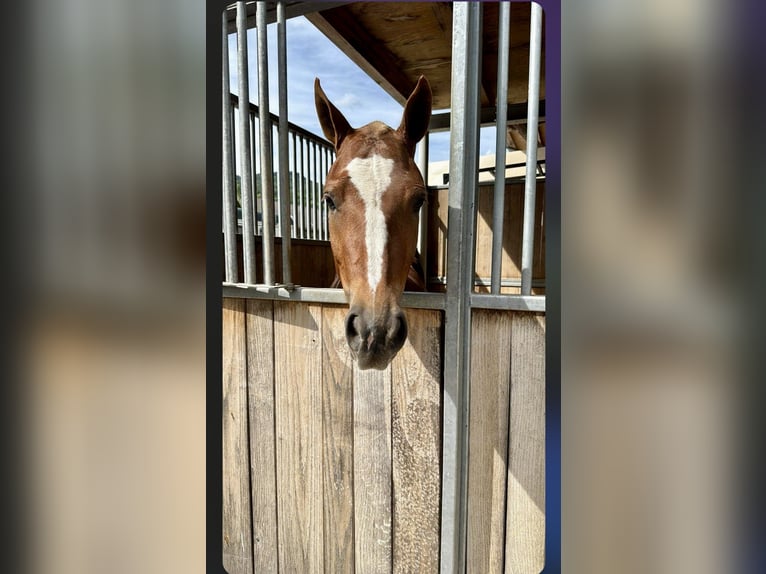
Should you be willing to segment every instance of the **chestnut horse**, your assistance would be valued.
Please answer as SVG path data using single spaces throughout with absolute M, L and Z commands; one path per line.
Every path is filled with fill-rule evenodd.
M 338 275 L 349 300 L 350 309 L 345 321 L 346 339 L 360 369 L 385 369 L 407 339 L 407 319 L 399 304 L 416 252 L 419 212 L 426 198 L 423 178 L 413 159 L 416 145 L 427 131 L 431 114 L 432 94 L 427 80 L 421 76 L 406 103 L 400 125 L 396 130 L 376 120 L 360 128 L 352 128 L 344 116 L 329 100 L 321 88 L 319 80 L 315 80 L 315 100 L 318 117 L 324 134 L 336 148 L 336 158 L 327 176 L 323 197 L 328 206 L 328 222 L 331 246 Z

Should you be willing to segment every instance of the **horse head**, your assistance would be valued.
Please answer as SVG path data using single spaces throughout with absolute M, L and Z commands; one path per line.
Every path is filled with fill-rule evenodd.
M 321 88 L 319 80 L 315 80 L 315 100 L 318 117 L 325 136 L 336 148 L 336 158 L 327 176 L 323 199 L 327 202 L 330 241 L 337 272 L 349 300 L 350 309 L 345 321 L 346 339 L 360 369 L 385 369 L 406 341 L 408 330 L 406 316 L 399 303 L 416 250 L 419 212 L 426 198 L 424 180 L 414 161 L 415 146 L 427 131 L 431 114 L 432 94 L 427 80 L 421 76 L 406 103 L 400 125 L 396 130 L 378 121 L 353 129 L 344 116 L 329 100 Z

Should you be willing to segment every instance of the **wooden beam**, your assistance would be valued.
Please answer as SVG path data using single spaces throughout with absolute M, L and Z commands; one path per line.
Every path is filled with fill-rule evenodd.
M 299 1 L 286 1 L 285 14 L 287 19 L 293 18 L 322 10 L 327 10 L 347 4 L 350 2 Z M 247 5 L 247 29 L 256 27 L 256 2 L 249 2 Z M 228 29 L 229 33 L 236 33 L 236 8 L 231 7 L 227 12 Z M 267 4 L 267 25 L 276 22 L 276 3 L 272 2 Z
M 362 27 L 352 13 L 340 7 L 335 9 L 307 14 L 306 18 L 323 33 L 366 73 L 400 104 L 404 105 L 411 91 L 416 83 L 402 72 L 403 64 L 397 57 L 385 48 L 366 29 Z
M 480 80 L 481 88 L 481 101 L 482 107 L 495 105 L 496 96 L 497 72 L 497 54 L 496 50 L 497 38 L 497 29 L 496 22 L 489 23 L 489 17 L 497 18 L 498 10 L 496 6 L 492 6 L 488 3 L 483 4 L 482 41 L 482 67 Z M 494 25 L 494 36 L 495 48 L 493 51 L 492 41 L 493 27 Z
M 450 112 L 432 114 L 429 126 L 429 132 L 437 132 L 449 130 L 450 126 Z M 507 113 L 507 118 L 508 122 L 519 122 L 526 121 L 527 115 L 527 107 L 526 103 L 520 103 L 516 104 L 508 104 Z M 480 121 L 481 125 L 487 125 L 496 122 L 496 111 L 495 107 L 483 107 L 480 112 Z M 545 114 L 545 100 L 540 100 L 539 105 L 539 116 L 540 122 L 544 122 Z

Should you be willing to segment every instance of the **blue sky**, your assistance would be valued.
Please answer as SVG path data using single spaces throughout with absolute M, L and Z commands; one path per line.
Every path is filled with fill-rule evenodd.
M 298 17 L 287 20 L 288 117 L 289 121 L 319 135 L 323 135 L 315 111 L 313 91 L 314 78 L 319 77 L 323 89 L 332 102 L 341 110 L 352 126 L 357 127 L 378 119 L 396 128 L 401 121 L 402 107 L 355 64 L 304 17 Z M 271 113 L 278 114 L 278 87 L 276 79 L 277 70 L 276 25 L 269 25 L 269 84 Z M 250 71 L 250 100 L 257 103 L 258 80 L 256 30 L 251 28 L 248 32 L 248 47 Z M 431 134 L 429 162 L 449 159 L 449 133 Z M 237 42 L 235 33 L 229 36 L 229 60 L 231 91 L 236 94 L 238 90 L 238 77 L 236 55 Z M 494 128 L 484 128 L 480 144 L 481 154 L 494 153 Z

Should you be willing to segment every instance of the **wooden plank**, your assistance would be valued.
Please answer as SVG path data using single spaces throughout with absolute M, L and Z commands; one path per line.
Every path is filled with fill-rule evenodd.
M 355 570 L 357 574 L 377 574 L 391 571 L 392 566 L 391 497 L 392 470 L 391 465 L 391 366 L 383 371 L 371 370 L 361 371 L 355 364 L 353 373 L 354 385 L 354 480 Z
M 393 530 L 393 573 L 437 573 L 439 568 L 441 456 L 441 335 L 442 312 L 412 309 L 407 311 L 409 334 L 407 342 L 392 363 Z
M 513 318 L 511 372 L 510 431 L 508 486 L 508 506 L 506 528 L 506 574 L 538 574 L 544 566 L 545 500 L 545 331 L 544 316 L 528 313 L 517 313 Z
M 274 302 L 275 419 L 276 431 L 278 538 L 279 572 L 320 573 L 324 571 L 323 556 L 322 428 L 321 341 L 321 308 L 316 305 Z
M 247 400 L 245 306 L 243 300 L 225 298 L 223 302 L 222 319 L 223 410 L 222 414 L 223 450 L 223 566 L 231 574 L 253 574 L 248 451 L 248 419 Z
M 322 369 L 323 387 L 323 456 L 324 528 L 325 532 L 324 555 L 325 571 L 340 574 L 354 574 L 354 534 L 353 467 L 354 441 L 353 428 L 353 377 L 352 360 L 345 336 L 344 320 L 348 309 L 339 307 L 325 306 L 322 311 L 323 347 Z
M 508 435 L 509 386 L 511 371 L 511 360 L 512 312 L 475 309 L 472 316 L 471 386 L 469 446 L 467 556 L 467 572 L 502 573 L 505 547 L 505 512 Z
M 252 504 L 253 554 L 255 572 L 277 572 L 277 549 L 276 468 L 274 414 L 274 365 L 273 342 L 273 301 L 247 300 L 246 314 L 248 396 L 250 428 L 250 461 Z

